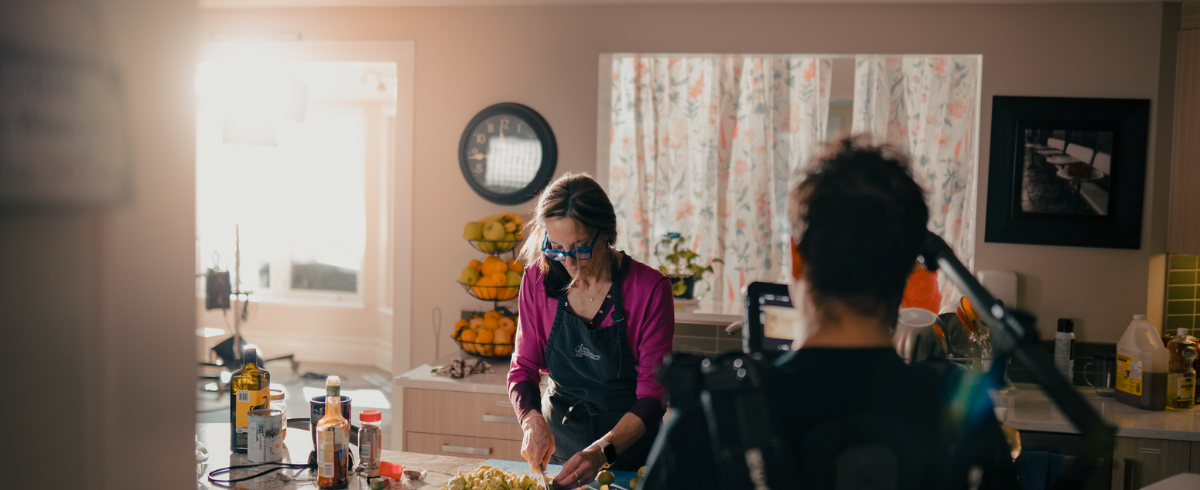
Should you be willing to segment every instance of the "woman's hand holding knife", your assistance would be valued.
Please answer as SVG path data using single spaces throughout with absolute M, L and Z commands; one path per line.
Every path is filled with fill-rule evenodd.
M 530 411 L 521 422 L 523 437 L 521 449 L 522 456 L 529 462 L 531 470 L 538 475 L 544 476 L 544 470 L 555 450 L 555 440 L 544 418 L 539 412 Z

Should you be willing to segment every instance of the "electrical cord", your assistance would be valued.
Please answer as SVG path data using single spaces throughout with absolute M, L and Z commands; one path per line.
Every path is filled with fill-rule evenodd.
M 277 462 L 268 462 L 250 465 L 233 466 L 217 469 L 210 472 L 207 477 L 210 482 L 217 483 L 234 483 L 249 480 L 263 476 L 282 469 L 315 469 L 315 464 L 297 464 Z M 263 472 L 248 477 L 225 479 L 217 479 L 213 476 L 229 473 L 234 470 L 248 469 L 260 467 L 269 465 L 276 465 L 275 467 Z

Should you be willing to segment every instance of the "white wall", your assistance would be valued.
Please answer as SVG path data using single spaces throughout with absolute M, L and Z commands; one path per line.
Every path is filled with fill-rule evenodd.
M 267 10 L 205 10 L 201 17 L 201 36 L 233 32 L 300 33 L 306 40 L 415 40 L 418 52 L 416 75 L 414 201 L 419 204 L 414 220 L 414 283 L 411 312 L 413 332 L 410 348 L 414 366 L 435 359 L 430 310 L 438 307 L 448 319 L 455 310 L 483 306 L 465 295 L 453 281 L 466 261 L 477 256 L 460 238 L 462 223 L 503 210 L 528 212 L 533 203 L 501 209 L 473 195 L 457 168 L 456 149 L 461 132 L 474 113 L 495 102 L 512 101 L 529 105 L 546 117 L 559 142 L 558 171 L 596 171 L 597 61 L 601 53 L 621 52 L 910 53 L 958 53 L 983 55 L 980 151 L 981 189 L 986 189 L 992 95 L 1142 98 L 1157 100 L 1162 4 L 1134 4 L 892 5 L 718 5 L 537 7 L 373 8 Z M 1075 317 L 1080 340 L 1115 342 L 1131 314 L 1146 311 L 1151 237 L 1166 230 L 1151 228 L 1151 217 L 1166 213 L 1155 199 L 1167 191 L 1155 177 L 1166 165 L 1153 148 L 1148 159 L 1143 249 L 1132 251 L 993 244 L 983 243 L 984 205 L 979 205 L 977 268 L 1014 270 L 1023 276 L 1020 302 L 1039 316 L 1042 334 L 1052 333 L 1057 317 Z M 448 338 L 441 341 L 441 356 L 454 352 Z

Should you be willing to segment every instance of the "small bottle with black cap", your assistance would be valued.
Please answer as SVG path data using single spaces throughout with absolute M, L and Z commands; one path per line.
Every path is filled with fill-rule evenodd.
M 1058 320 L 1057 331 L 1055 335 L 1054 352 L 1054 362 L 1056 366 L 1070 382 L 1073 375 L 1073 360 L 1075 336 L 1073 331 L 1074 327 L 1073 320 L 1064 318 Z

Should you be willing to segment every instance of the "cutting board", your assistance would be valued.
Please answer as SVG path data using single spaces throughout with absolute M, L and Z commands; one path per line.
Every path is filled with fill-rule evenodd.
M 533 474 L 530 470 L 529 463 L 524 461 L 515 461 L 490 459 L 482 464 L 492 466 L 505 471 L 521 474 Z M 614 484 L 609 487 L 614 490 L 630 490 L 629 481 L 636 476 L 636 472 L 609 470 L 614 473 L 615 479 Z M 545 471 L 548 476 L 554 477 L 561 471 L 562 465 L 553 465 L 547 465 Z M 600 486 L 598 482 L 593 481 L 587 487 L 594 490 L 598 490 Z

